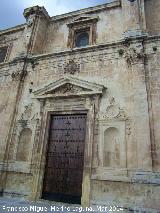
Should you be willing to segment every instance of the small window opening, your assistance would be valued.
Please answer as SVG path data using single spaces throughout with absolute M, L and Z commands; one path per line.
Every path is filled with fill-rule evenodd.
M 75 41 L 75 45 L 76 47 L 80 47 L 89 45 L 89 32 L 77 32 L 76 34 Z
M 7 51 L 7 47 L 0 47 L 0 63 L 4 62 L 6 57 Z

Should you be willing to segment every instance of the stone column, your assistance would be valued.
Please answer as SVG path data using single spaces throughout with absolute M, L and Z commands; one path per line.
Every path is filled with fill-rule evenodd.
M 144 0 L 121 0 L 122 4 L 122 8 L 124 23 L 124 36 L 127 37 L 131 37 L 140 36 L 145 29 L 145 23 L 144 6 Z

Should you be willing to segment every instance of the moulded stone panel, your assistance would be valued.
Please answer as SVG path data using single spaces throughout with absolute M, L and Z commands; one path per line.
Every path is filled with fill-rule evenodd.
M 28 161 L 29 159 L 28 160 L 30 149 L 31 139 L 32 135 L 32 131 L 30 129 L 26 128 L 27 129 L 23 129 L 20 135 L 19 142 L 17 150 L 17 154 L 16 159 L 18 161 Z

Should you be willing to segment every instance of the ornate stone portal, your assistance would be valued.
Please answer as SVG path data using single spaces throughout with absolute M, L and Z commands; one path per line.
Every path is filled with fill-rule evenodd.
M 41 120 L 43 120 L 44 129 L 42 129 L 40 135 L 42 136 L 38 139 L 37 137 L 37 145 L 39 148 L 36 153 L 37 157 L 34 157 L 41 163 L 37 169 L 38 172 L 35 176 L 35 190 L 31 197 L 41 197 L 43 184 L 43 178 L 45 170 L 45 159 L 47 147 L 48 137 L 48 131 L 49 125 L 50 115 L 82 113 L 87 113 L 87 120 L 86 133 L 85 144 L 84 167 L 83 172 L 82 193 L 81 202 L 84 206 L 88 205 L 91 193 L 90 188 L 91 182 L 90 182 L 92 159 L 92 150 L 94 134 L 94 118 L 97 113 L 96 108 L 99 101 L 103 93 L 106 88 L 104 86 L 69 76 L 66 76 L 38 90 L 33 92 L 34 98 L 39 100 L 42 104 L 41 111 Z

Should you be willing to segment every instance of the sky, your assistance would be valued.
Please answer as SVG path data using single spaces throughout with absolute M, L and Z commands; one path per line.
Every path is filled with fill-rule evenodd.
M 25 18 L 24 20 L 23 13 L 24 9 L 30 7 L 34 5 L 44 6 L 48 12 L 50 16 L 52 16 L 66 13 L 72 11 L 80 9 L 97 5 L 106 3 L 112 0 L 0 0 L 0 30 L 1 30 L 25 23 Z

